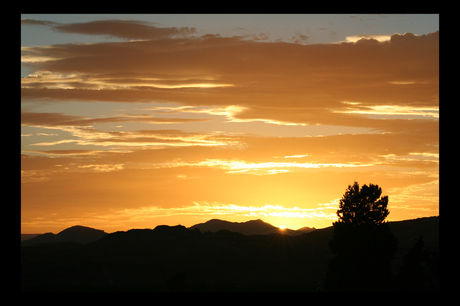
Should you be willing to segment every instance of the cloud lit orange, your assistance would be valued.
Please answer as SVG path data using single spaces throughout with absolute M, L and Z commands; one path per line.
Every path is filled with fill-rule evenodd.
M 245 36 L 226 37 L 215 34 L 200 34 L 195 27 L 168 27 L 153 23 L 130 20 L 104 20 L 66 24 L 50 21 L 22 19 L 22 27 L 43 27 L 53 32 L 105 37 L 100 42 L 59 44 L 21 47 L 22 65 L 33 72 L 21 79 L 21 229 L 23 233 L 53 231 L 77 224 L 83 224 L 110 231 L 147 227 L 152 228 L 159 224 L 181 224 L 187 227 L 214 217 L 236 222 L 258 217 L 269 223 L 295 229 L 305 226 L 326 227 L 334 221 L 337 204 L 347 185 L 354 181 L 378 184 L 389 197 L 390 221 L 439 215 L 439 31 L 421 35 L 411 33 L 380 35 L 358 33 L 346 41 L 334 43 L 308 44 L 260 40 Z

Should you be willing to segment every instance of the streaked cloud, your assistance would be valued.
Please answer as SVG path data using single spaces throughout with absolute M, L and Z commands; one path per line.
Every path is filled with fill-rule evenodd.
M 222 137 L 211 135 L 201 134 L 194 134 L 180 133 L 172 131 L 169 135 L 161 131 L 159 133 L 151 132 L 109 132 L 99 131 L 95 129 L 77 128 L 63 128 L 64 131 L 72 133 L 76 139 L 66 139 L 54 141 L 33 143 L 31 146 L 53 146 L 61 144 L 74 143 L 81 146 L 91 145 L 105 147 L 114 147 L 116 152 L 121 147 L 137 147 L 146 148 L 152 146 L 164 147 L 165 146 L 225 146 L 233 144 L 237 144 L 237 141 Z
M 388 105 L 371 105 L 367 106 L 362 103 L 356 102 L 343 102 L 351 106 L 344 110 L 340 111 L 343 113 L 361 114 L 372 115 L 387 115 L 389 116 L 406 115 L 418 117 L 424 117 L 439 118 L 439 107 L 437 106 L 432 107 L 416 106 L 410 106 Z
M 88 164 L 90 165 L 86 165 L 78 166 L 78 168 L 88 169 L 92 171 L 99 172 L 108 172 L 113 171 L 122 170 L 124 166 L 124 164 Z
M 233 160 L 225 160 L 207 159 L 196 163 L 173 163 L 173 166 L 192 166 L 219 167 L 228 170 L 228 173 L 239 173 L 244 172 L 258 174 L 260 173 L 265 174 L 273 174 L 281 172 L 283 173 L 289 171 L 290 168 L 320 168 L 335 167 L 340 168 L 369 166 L 373 164 L 353 164 L 331 163 L 307 163 L 287 162 L 283 163 L 277 162 L 255 163 L 247 163 L 243 161 Z M 288 168 L 288 169 L 278 169 L 279 168 Z M 263 171 L 265 172 L 258 172 Z
M 288 156 L 284 156 L 284 158 L 298 158 L 307 157 L 308 155 L 309 154 L 305 154 L 303 155 L 296 155 Z
M 168 78 L 146 78 L 142 77 L 136 78 L 129 78 L 105 77 L 107 76 L 97 77 L 83 74 L 69 74 L 69 75 L 53 73 L 49 71 L 38 71 L 33 74 L 29 74 L 28 77 L 21 79 L 22 88 L 34 88 L 38 87 L 52 89 L 76 89 L 99 90 L 103 89 L 114 90 L 125 89 L 129 88 L 138 89 L 138 87 L 147 88 L 176 89 L 185 88 L 207 88 L 226 87 L 235 86 L 232 84 L 225 84 L 213 82 L 215 80 L 209 80 L 205 77 L 201 78 L 200 77 L 188 79 L 186 78 L 177 80 Z M 24 61 L 42 61 L 38 58 L 30 58 L 26 56 Z

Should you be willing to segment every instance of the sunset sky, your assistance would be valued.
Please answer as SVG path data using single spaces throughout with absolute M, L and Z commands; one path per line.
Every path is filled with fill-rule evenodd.
M 338 201 L 349 184 L 378 184 L 389 197 L 389 221 L 439 215 L 439 15 L 41 15 L 23 14 L 21 18 L 21 233 L 57 232 L 77 224 L 112 232 L 134 228 L 152 228 L 162 224 L 191 226 L 214 218 L 237 222 L 259 219 L 274 225 L 297 229 L 304 226 L 325 228 L 337 220 Z

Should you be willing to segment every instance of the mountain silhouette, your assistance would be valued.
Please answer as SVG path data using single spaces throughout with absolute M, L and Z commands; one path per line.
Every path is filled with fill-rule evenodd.
M 267 235 L 276 233 L 290 235 L 298 235 L 314 230 L 314 228 L 307 231 L 304 227 L 302 231 L 297 231 L 289 229 L 280 229 L 270 224 L 265 222 L 260 219 L 247 221 L 248 222 L 232 222 L 216 219 L 211 219 L 209 221 L 191 226 L 190 229 L 198 229 L 202 232 L 210 231 L 215 233 L 221 230 L 226 230 L 232 232 L 236 232 L 240 233 L 244 235 Z
M 192 227 L 159 225 L 153 229 L 134 229 L 106 234 L 101 238 L 90 243 L 80 245 L 74 242 L 37 244 L 21 247 L 21 291 L 27 291 L 222 291 L 315 291 L 324 279 L 329 259 L 334 255 L 328 246 L 334 231 L 332 226 L 299 235 L 281 235 L 277 228 L 260 220 L 237 223 L 214 219 Z M 398 239 L 399 249 L 392 262 L 394 274 L 398 273 L 403 262 L 403 258 L 412 247 L 416 239 L 423 235 L 425 246 L 439 251 L 439 216 L 412 220 L 389 222 L 392 231 Z M 49 233 L 42 235 L 42 239 L 58 236 L 68 238 L 74 232 L 90 231 L 95 229 L 72 227 L 56 235 Z M 242 228 L 248 235 L 238 232 Z M 201 230 L 199 226 L 213 230 Z M 270 234 L 259 234 L 276 230 Z M 229 227 L 225 230 L 222 225 Z
M 303 227 L 298 229 L 297 228 L 296 232 L 301 233 L 308 233 L 313 231 L 317 229 L 314 227 Z
M 77 225 L 69 228 L 65 229 L 57 234 L 49 233 L 42 234 L 21 242 L 21 246 L 26 246 L 35 245 L 43 243 L 53 243 L 70 242 L 74 242 L 84 244 L 90 243 L 100 239 L 101 238 L 108 234 L 102 230 L 95 229 L 88 227 Z
M 403 256 L 410 250 L 417 239 L 422 236 L 425 243 L 425 246 L 432 250 L 439 250 L 439 217 L 427 217 L 401 221 L 394 221 L 388 222 L 391 230 L 398 240 L 398 248 L 393 261 L 393 267 L 399 267 L 402 263 Z M 392 272 L 397 272 L 394 268 Z
M 30 239 L 37 236 L 42 235 L 40 234 L 21 234 L 21 241 L 29 240 Z

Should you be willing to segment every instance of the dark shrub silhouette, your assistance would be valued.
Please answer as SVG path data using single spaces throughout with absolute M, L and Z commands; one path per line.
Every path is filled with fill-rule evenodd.
M 363 185 L 360 189 L 358 183 L 354 182 L 353 186 L 349 185 L 340 202 L 340 206 L 337 212 L 339 220 L 333 223 L 334 235 L 329 245 L 335 256 L 330 260 L 325 281 L 326 289 L 330 291 L 385 291 L 390 290 L 392 281 L 391 262 L 397 249 L 397 239 L 391 232 L 385 220 L 389 213 L 387 208 L 388 202 L 388 196 L 381 196 L 382 190 L 378 185 Z
M 436 250 L 429 250 L 428 248 L 424 248 L 425 242 L 424 244 L 423 236 L 420 236 L 409 251 L 403 258 L 403 264 L 398 275 L 397 284 L 398 284 L 397 289 L 399 291 L 419 292 L 428 291 L 435 292 L 439 291 L 439 258 Z
M 177 292 L 183 291 L 186 290 L 186 277 L 185 273 L 179 273 L 177 274 L 176 274 L 171 278 L 167 281 L 167 287 L 168 291 Z

